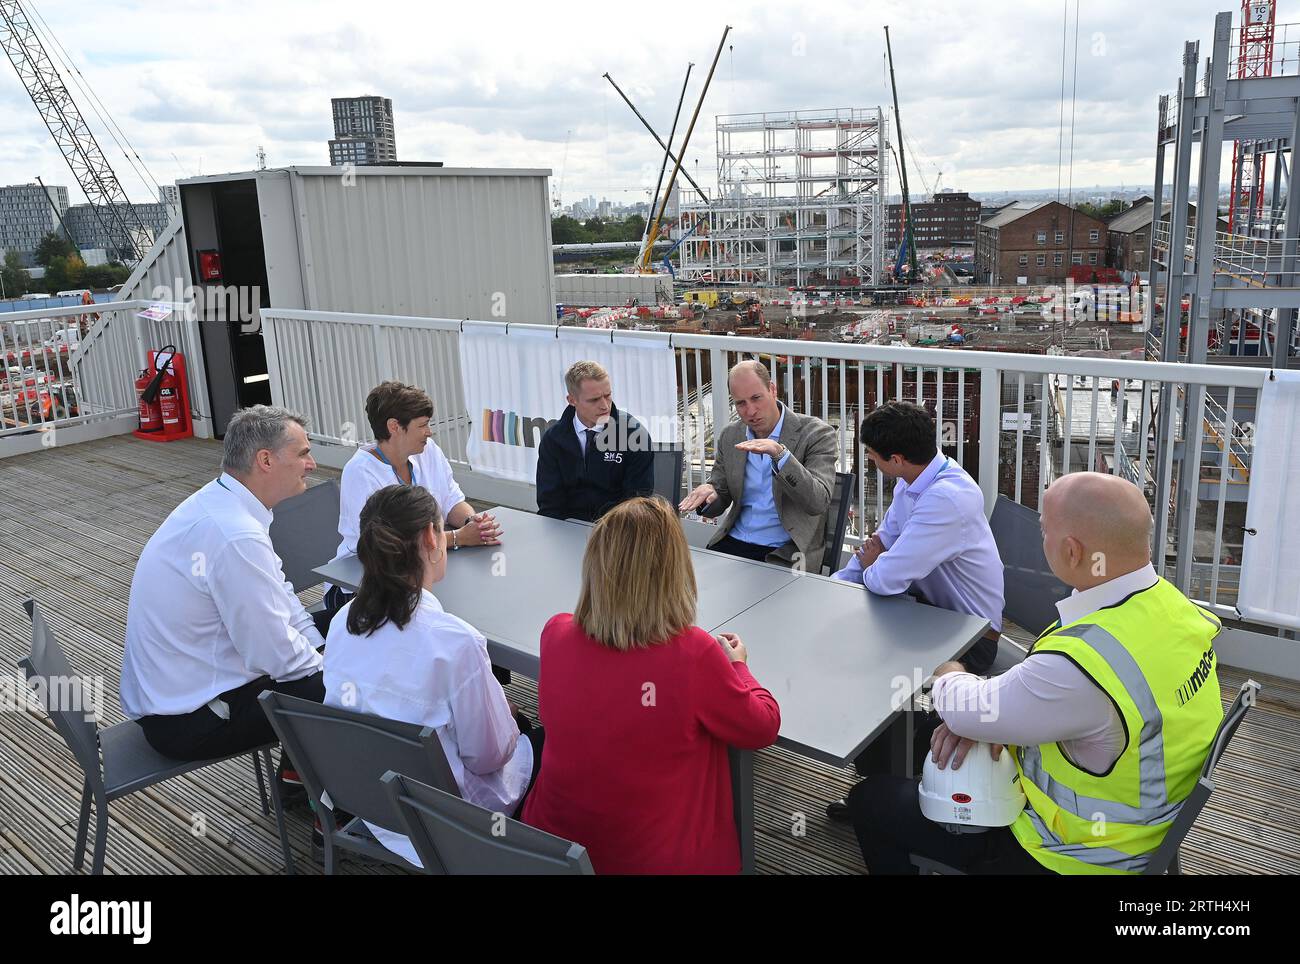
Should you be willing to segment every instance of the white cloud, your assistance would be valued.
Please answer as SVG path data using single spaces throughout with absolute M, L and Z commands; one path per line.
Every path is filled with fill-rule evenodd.
M 563 173 L 565 201 L 589 194 L 627 202 L 645 197 L 658 171 L 660 151 L 601 75 L 608 70 L 664 137 L 668 133 L 686 63 L 695 63 L 678 136 L 679 143 L 725 22 L 734 25 L 685 160 L 708 188 L 715 174 L 713 117 L 720 113 L 889 104 L 882 25 L 889 22 L 909 151 L 918 179 L 974 191 L 1055 185 L 1060 115 L 1062 5 L 1052 3 L 813 0 L 803 5 L 667 2 L 641 6 L 590 2 L 461 4 L 376 0 L 367 3 L 295 0 L 103 0 L 97 3 L 40 0 L 39 11 L 161 182 L 194 173 L 249 169 L 261 144 L 271 165 L 327 163 L 331 97 L 373 92 L 394 100 L 399 157 L 462 166 L 548 167 Z M 1220 0 L 1139 5 L 1099 0 L 1081 5 L 1074 161 L 1074 184 L 1144 183 L 1152 177 L 1156 97 L 1176 86 L 1184 40 L 1201 38 L 1204 58 Z M 72 183 L 66 167 L 10 67 L 0 71 L 0 183 Z M 133 198 L 151 198 L 106 135 L 100 140 Z M 1294 2 L 1281 4 L 1278 23 L 1300 18 Z M 101 129 L 83 95 L 73 90 L 95 129 Z

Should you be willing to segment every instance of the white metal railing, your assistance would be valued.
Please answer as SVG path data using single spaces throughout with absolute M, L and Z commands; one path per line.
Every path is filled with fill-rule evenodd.
M 126 301 L 9 313 L 0 318 L 0 358 L 5 363 L 0 382 L 0 458 L 30 450 L 43 443 L 36 436 L 73 426 L 95 426 L 102 435 L 120 434 L 133 428 L 137 407 L 134 383 L 138 372 L 144 367 L 146 351 L 172 342 L 200 367 L 199 392 L 191 391 L 192 402 L 205 398 L 197 331 L 184 305 L 168 305 L 172 315 L 157 322 L 139 316 L 142 310 L 158 304 L 145 301 Z
M 877 109 L 846 108 L 803 110 L 719 115 L 716 119 L 719 130 L 746 130 L 774 125 L 821 124 L 825 123 L 840 124 L 860 124 L 878 122 L 881 112 Z
M 1300 239 L 1288 239 L 1280 237 L 1264 237 L 1216 231 L 1213 249 L 1213 271 L 1217 274 L 1230 275 L 1239 283 L 1257 287 L 1274 286 L 1295 287 L 1300 276 L 1300 263 L 1294 264 L 1287 271 L 1284 259 L 1288 246 L 1293 257 L 1300 251 Z M 1153 228 L 1153 246 L 1158 251 L 1168 252 L 1170 248 L 1170 229 L 1167 221 Z M 1195 224 L 1188 227 L 1184 251 L 1186 261 L 1194 261 L 1197 233 Z M 1175 271 L 1182 266 L 1174 265 Z
M 890 501 L 887 481 L 867 465 L 856 439 L 860 417 L 878 402 L 895 398 L 916 401 L 935 410 L 937 442 L 978 480 L 990 506 L 998 493 L 1035 508 L 1050 479 L 1085 468 L 1117 471 L 1143 487 L 1156 515 L 1157 568 L 1186 585 L 1193 563 L 1208 566 L 1203 602 L 1228 614 L 1236 594 L 1214 576 L 1232 546 L 1239 546 L 1250 482 L 1231 458 L 1240 446 L 1218 447 L 1213 432 L 1232 439 L 1229 414 L 1250 409 L 1268 372 L 1259 369 L 1090 358 L 848 344 L 637 331 L 607 337 L 662 340 L 675 354 L 681 436 L 686 453 L 686 489 L 708 478 L 715 426 L 733 418 L 725 384 L 725 371 L 743 357 L 758 357 L 772 370 L 781 400 L 793 410 L 821 417 L 838 430 L 838 470 L 855 473 L 859 480 L 852 532 L 858 538 L 878 525 Z M 471 417 L 464 407 L 458 349 L 461 320 L 262 309 L 273 398 L 310 416 L 313 439 L 352 445 L 367 438 L 362 406 L 369 388 L 386 377 L 423 385 L 436 402 L 435 439 L 453 463 L 463 464 Z M 1164 405 L 1174 417 L 1161 418 Z M 1175 515 L 1169 506 L 1188 507 Z
M 1293 287 L 1300 272 L 1294 263 L 1285 271 L 1284 255 L 1289 246 L 1293 259 L 1300 248 L 1300 239 L 1271 238 L 1267 239 L 1217 232 L 1214 248 L 1214 271 L 1233 275 L 1237 280 L 1253 286 L 1275 285 Z
M 1300 23 L 1280 23 L 1273 26 L 1273 36 L 1266 59 L 1262 45 L 1255 43 L 1246 43 L 1243 48 L 1243 29 L 1240 25 L 1232 28 L 1229 47 L 1228 64 L 1228 80 L 1238 79 L 1240 75 L 1281 77 L 1300 74 Z M 1243 63 L 1243 49 L 1246 62 Z

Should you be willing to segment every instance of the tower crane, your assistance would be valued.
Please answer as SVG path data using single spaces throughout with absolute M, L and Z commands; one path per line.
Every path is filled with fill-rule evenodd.
M 888 26 L 885 26 L 885 33 L 891 89 L 893 93 L 895 122 L 898 132 L 898 149 L 897 158 L 899 163 L 902 186 L 902 194 L 900 243 L 895 264 L 894 273 L 896 282 L 902 275 L 904 267 L 908 268 L 907 281 L 908 285 L 918 283 L 920 276 L 915 247 L 915 239 L 905 157 L 903 133 L 896 86 Z
M 21 3 L 16 0 L 0 0 L 0 43 L 89 203 L 106 236 L 113 239 L 137 261 L 144 256 L 149 230 L 130 201 Z
M 1237 78 L 1272 77 L 1275 18 L 1276 13 L 1274 0 L 1242 0 L 1242 19 L 1238 49 Z M 1228 232 L 1233 233 L 1240 219 L 1252 220 L 1249 216 L 1251 212 L 1258 214 L 1263 207 L 1264 156 L 1256 152 L 1254 142 L 1234 140 L 1228 219 Z

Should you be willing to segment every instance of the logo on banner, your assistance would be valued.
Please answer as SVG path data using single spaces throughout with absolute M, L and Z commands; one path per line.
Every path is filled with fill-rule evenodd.
M 524 417 L 513 411 L 483 409 L 482 441 L 536 449 L 544 432 L 559 420 L 540 417 Z

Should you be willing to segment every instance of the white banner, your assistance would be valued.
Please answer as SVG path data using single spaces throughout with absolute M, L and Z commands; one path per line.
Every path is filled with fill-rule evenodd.
M 1300 478 L 1300 371 L 1275 371 L 1264 384 L 1259 397 L 1250 468 L 1249 497 L 1237 609 L 1245 618 L 1280 627 L 1300 629 L 1300 539 L 1300 500 L 1296 499 L 1295 479 Z
M 610 372 L 613 401 L 619 411 L 631 414 L 646 428 L 655 444 L 678 441 L 676 378 L 673 353 L 665 340 L 612 336 L 609 332 L 575 328 L 539 330 L 467 323 L 459 341 L 466 409 L 472 421 L 467 449 L 472 470 L 505 479 L 535 484 L 537 446 L 544 431 L 560 417 L 567 405 L 563 373 L 577 360 L 593 360 Z

